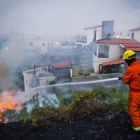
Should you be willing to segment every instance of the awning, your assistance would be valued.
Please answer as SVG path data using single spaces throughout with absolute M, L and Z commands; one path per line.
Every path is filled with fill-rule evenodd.
M 114 60 L 105 62 L 102 63 L 103 66 L 110 65 L 123 64 L 124 62 L 124 61 L 120 59 L 116 59 L 118 60 Z

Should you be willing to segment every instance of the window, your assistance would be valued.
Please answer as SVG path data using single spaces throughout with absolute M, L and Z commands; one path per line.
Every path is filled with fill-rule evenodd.
M 122 32 L 120 32 L 120 36 L 122 36 Z
M 134 33 L 132 33 L 131 38 L 134 39 Z
M 43 48 L 45 45 L 45 43 L 42 43 Z
M 33 42 L 30 42 L 30 46 L 33 46 Z
M 95 43 L 93 47 L 95 48 L 93 48 L 94 50 L 94 54 L 97 58 L 97 45 Z
M 109 46 L 107 45 L 99 45 L 98 56 L 98 58 L 109 58 Z

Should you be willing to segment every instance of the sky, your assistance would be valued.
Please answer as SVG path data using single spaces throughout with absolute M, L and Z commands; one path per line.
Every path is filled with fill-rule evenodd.
M 107 20 L 114 20 L 115 24 L 134 23 L 140 22 L 140 17 L 139 19 L 140 11 L 140 0 L 0 0 L 0 33 L 5 34 L 9 33 L 16 32 L 23 34 L 33 35 L 35 34 L 39 35 L 43 34 L 59 36 L 66 36 L 80 34 L 84 34 L 84 30 L 83 28 L 102 24 L 102 21 Z

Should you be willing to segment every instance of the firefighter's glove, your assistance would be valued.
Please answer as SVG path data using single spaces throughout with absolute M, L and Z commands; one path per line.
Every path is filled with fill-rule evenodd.
M 119 80 L 123 80 L 123 77 L 119 77 Z

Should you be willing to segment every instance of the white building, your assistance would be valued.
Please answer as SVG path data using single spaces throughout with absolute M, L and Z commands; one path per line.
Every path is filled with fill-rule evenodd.
M 52 36 L 46 35 L 23 35 L 23 37 L 29 47 L 29 49 L 34 50 L 40 50 L 42 54 L 47 53 L 49 48 L 57 48 L 61 45 L 61 41 L 58 39 Z
M 99 39 L 106 38 L 108 36 L 113 37 L 114 23 L 114 21 L 112 20 L 108 21 L 102 21 L 102 25 L 100 25 L 84 28 L 85 32 L 86 30 L 87 40 L 87 44 L 89 44 L 94 41 L 97 40 L 101 40 Z
M 87 37 L 79 34 L 71 37 L 69 37 L 64 39 L 61 43 L 61 48 L 68 48 L 66 49 L 79 48 L 77 47 L 82 48 L 84 48 L 82 47 L 87 45 Z
M 87 44 L 89 44 L 94 40 L 92 39 L 97 40 L 98 40 L 102 38 L 102 25 L 98 25 L 96 26 L 95 26 L 84 28 L 85 31 L 87 36 Z
M 127 39 L 131 39 L 131 32 L 129 30 L 133 28 L 137 27 L 136 24 L 124 24 L 118 25 L 117 23 L 114 27 L 114 36 L 112 37 L 118 38 Z
M 139 43 L 140 41 L 140 27 L 137 28 L 135 28 L 128 31 L 131 33 L 131 38 L 137 40 Z
M 44 67 L 39 67 L 37 68 L 24 71 L 23 70 L 24 82 L 24 87 L 26 92 L 28 90 L 35 87 L 40 86 L 48 85 L 50 81 L 55 81 L 56 79 L 55 75 L 54 77 L 52 73 L 48 72 L 48 67 L 46 66 Z
M 99 69 L 101 69 L 102 72 L 103 70 L 102 66 L 104 65 L 104 61 L 105 62 L 109 62 L 105 64 L 106 66 L 109 65 L 113 65 L 113 63 L 116 65 L 121 64 L 123 63 L 122 59 L 121 59 L 125 50 L 130 50 L 128 49 L 138 52 L 140 51 L 140 43 L 133 39 L 103 39 L 101 40 L 94 41 L 94 46 L 93 63 L 93 67 L 95 71 L 95 73 L 99 71 Z M 100 65 L 100 68 L 99 67 Z

